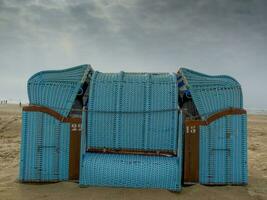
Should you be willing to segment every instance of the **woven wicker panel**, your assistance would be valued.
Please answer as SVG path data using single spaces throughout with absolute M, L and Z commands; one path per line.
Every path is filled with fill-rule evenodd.
M 157 188 L 173 190 L 177 191 L 181 190 L 181 178 L 179 168 L 179 162 L 182 162 L 176 157 L 149 156 L 135 155 L 109 154 L 93 153 L 86 153 L 83 160 L 82 169 L 80 179 L 80 186 L 101 186 L 122 187 L 145 188 Z
M 227 116 L 219 119 L 213 122 L 209 126 L 200 126 L 200 167 L 199 171 L 201 184 L 229 184 L 240 185 L 247 184 L 247 139 L 247 122 L 246 115 L 234 115 L 232 116 Z
M 112 113 L 102 110 L 99 112 L 91 112 L 89 107 L 89 113 L 83 112 L 83 124 L 81 140 L 80 186 L 87 186 L 93 185 L 98 186 L 127 187 L 144 188 L 157 188 L 181 191 L 181 182 L 182 140 L 182 115 L 176 111 L 165 111 L 154 116 L 155 113 L 151 114 L 151 121 L 156 120 L 148 128 L 152 130 L 149 134 L 145 134 L 145 127 L 142 120 L 147 117 L 147 112 L 127 112 L 122 115 L 120 121 L 114 121 L 120 124 L 122 130 L 125 130 L 118 135 L 118 138 L 114 137 L 113 132 L 114 114 L 123 114 L 118 112 Z M 99 144 L 97 147 L 121 145 L 125 145 L 126 149 L 133 148 L 146 150 L 148 148 L 160 149 L 164 145 L 173 150 L 176 155 L 171 157 L 161 156 L 134 155 L 124 154 L 92 153 L 86 152 L 87 144 Z M 91 103 L 96 100 L 92 97 L 98 96 L 94 93 L 99 93 L 97 104 L 99 109 L 103 107 L 99 104 L 102 94 L 94 86 L 91 90 Z M 109 92 L 113 90 L 108 83 L 106 94 L 111 96 L 107 98 L 102 97 L 103 104 L 108 104 L 113 97 Z M 171 129 L 163 131 L 164 135 L 158 131 L 163 126 L 174 127 L 175 131 Z M 135 94 L 132 99 L 136 98 L 138 102 L 141 100 Z M 98 130 L 97 132 L 88 130 L 90 127 Z M 132 101 L 126 95 L 124 101 Z M 88 134 L 97 134 L 92 137 L 88 137 Z M 178 101 L 174 96 L 173 102 Z M 90 107 L 94 109 L 94 102 Z M 142 119 L 139 125 L 139 117 Z M 134 79 L 130 74 L 129 78 Z M 110 109 L 108 106 L 104 109 Z M 84 123 L 88 120 L 88 124 Z M 170 95 L 173 92 L 169 91 Z M 136 107 L 140 106 L 137 103 Z M 169 131 L 172 134 L 168 135 Z M 147 144 L 146 149 L 144 144 Z M 174 82 L 174 89 L 176 87 Z M 129 122 L 127 119 L 129 116 Z
M 56 111 L 66 117 L 69 113 L 72 107 L 76 97 L 83 83 L 88 80 L 88 74 L 92 69 L 88 64 L 79 66 L 63 70 L 59 70 L 43 71 L 36 74 L 31 77 L 28 82 L 28 92 L 29 100 L 30 104 L 43 106 L 48 107 Z
M 23 112 L 22 117 L 22 139 L 21 144 L 20 167 L 20 173 L 19 177 L 20 181 L 25 182 L 52 182 L 57 181 L 68 180 L 69 147 L 70 127 L 69 123 L 62 123 L 50 116 L 44 113 L 36 112 Z
M 177 145 L 177 122 L 178 116 L 177 105 L 178 107 L 177 97 L 176 76 L 173 74 L 159 74 L 137 73 L 106 73 L 94 72 L 90 86 L 90 91 L 88 107 L 88 133 L 87 135 L 88 147 L 101 148 L 126 149 L 163 150 L 176 151 Z
M 204 119 L 210 115 L 230 107 L 235 108 L 243 108 L 243 100 L 241 88 L 240 84 L 236 80 L 229 76 L 211 76 L 190 70 L 189 69 L 181 68 L 178 73 L 179 83 L 180 90 L 186 91 L 190 91 L 194 103 L 202 119 Z

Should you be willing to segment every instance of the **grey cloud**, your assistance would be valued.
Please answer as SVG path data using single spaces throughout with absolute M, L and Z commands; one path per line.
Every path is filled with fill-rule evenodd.
M 26 81 L 29 76 L 40 70 L 57 68 L 85 63 L 90 63 L 99 70 L 106 71 L 176 71 L 179 66 L 185 66 L 211 74 L 229 74 L 234 76 L 240 81 L 244 88 L 246 106 L 251 107 L 267 108 L 267 97 L 255 88 L 266 83 L 264 74 L 267 74 L 267 62 L 265 58 L 267 51 L 267 22 L 267 2 L 263 0 L 202 0 L 198 1 L 190 0 L 179 1 L 175 0 L 93 0 L 89 1 L 55 0 L 0 0 L 0 70 L 1 74 L 0 85 L 0 98 L 7 96 L 11 98 L 21 98 L 26 99 Z M 4 86 L 10 76 L 18 81 L 9 81 L 9 89 Z M 21 86 L 17 85 L 20 80 Z

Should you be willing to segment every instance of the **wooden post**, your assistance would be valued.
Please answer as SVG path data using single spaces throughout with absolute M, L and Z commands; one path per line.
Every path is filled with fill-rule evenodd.
M 184 156 L 184 183 L 197 183 L 199 180 L 199 126 L 194 125 L 192 126 L 185 126 L 185 138 L 184 149 L 185 151 Z

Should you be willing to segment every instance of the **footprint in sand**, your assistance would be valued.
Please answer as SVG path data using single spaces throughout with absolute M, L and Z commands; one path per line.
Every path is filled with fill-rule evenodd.
M 5 123 L 0 129 L 0 133 L 1 133 L 8 129 L 9 126 L 14 122 L 18 120 L 18 118 L 16 117 L 14 118 L 12 118 Z M 1 125 L 4 123 L 0 124 Z

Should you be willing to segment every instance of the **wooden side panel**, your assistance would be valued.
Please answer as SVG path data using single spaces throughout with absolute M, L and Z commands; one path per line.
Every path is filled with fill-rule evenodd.
M 79 175 L 80 155 L 80 151 L 81 133 L 81 124 L 77 123 L 73 123 L 72 125 L 71 123 L 70 143 L 69 160 L 69 179 L 71 180 L 75 180 L 79 179 Z
M 199 126 L 186 126 L 185 133 L 185 147 L 184 153 L 185 151 L 184 160 L 184 183 L 197 183 L 199 180 Z

